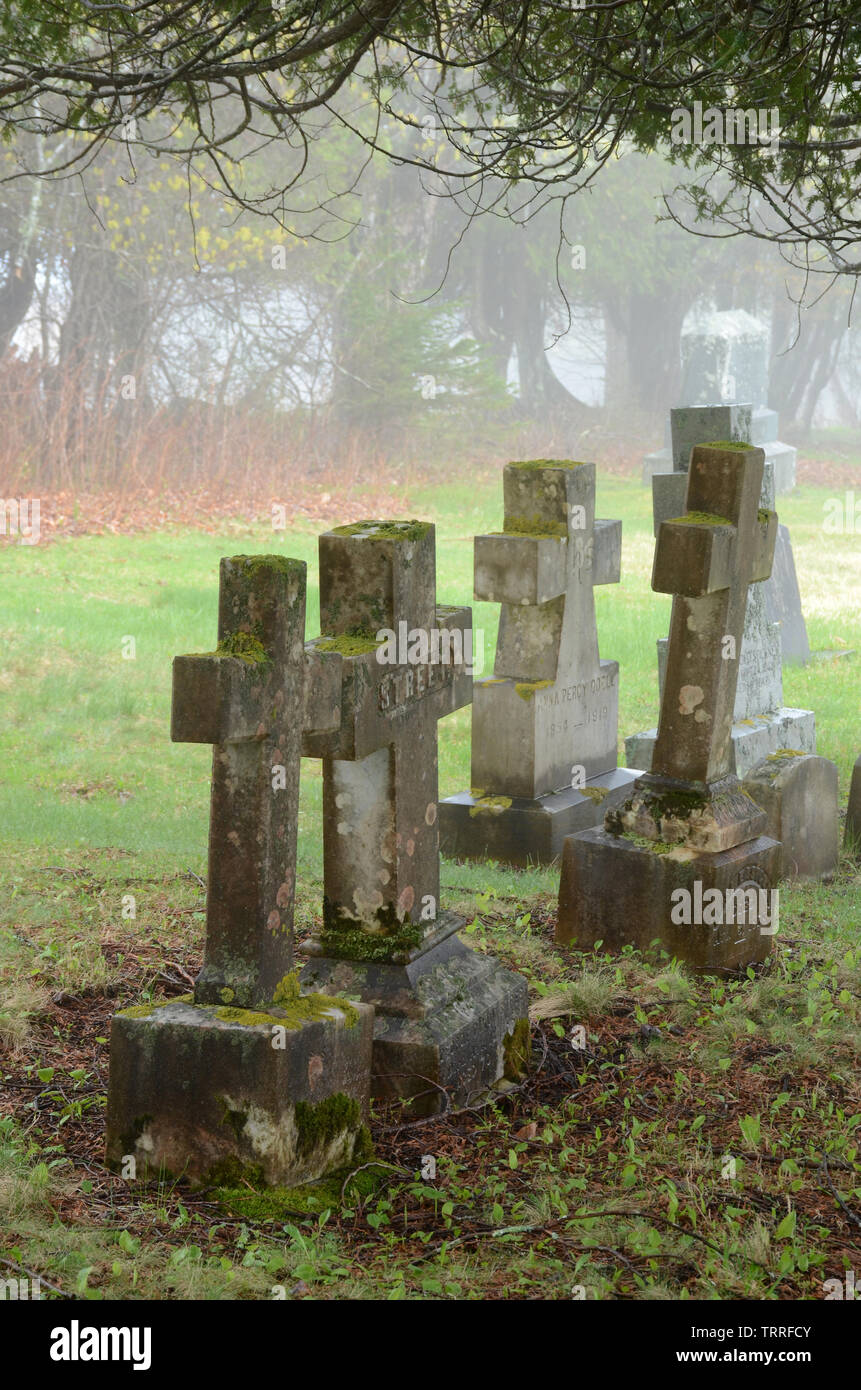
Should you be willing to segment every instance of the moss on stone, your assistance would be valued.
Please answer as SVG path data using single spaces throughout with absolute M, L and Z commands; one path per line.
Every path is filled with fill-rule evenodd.
M 565 521 L 547 521 L 537 514 L 529 516 L 505 517 L 503 532 L 495 534 L 511 535 L 541 539 L 552 538 L 563 539 L 567 537 L 567 526 Z
M 362 521 L 333 528 L 333 534 L 347 536 L 373 531 L 374 536 L 380 538 L 388 538 L 399 541 L 408 541 L 420 539 L 431 529 L 433 523 L 413 519 L 409 521 L 369 520 Z
M 609 793 L 609 789 L 604 787 L 585 787 L 577 788 L 583 796 L 590 799 L 597 804 L 603 801 Z
M 653 840 L 645 836 L 638 835 L 632 832 L 622 832 L 621 837 L 640 849 L 658 855 L 666 854 L 677 847 L 669 843 L 659 840 Z
M 518 696 L 522 699 L 528 701 L 532 699 L 537 691 L 543 689 L 553 686 L 554 682 L 551 680 L 543 680 L 532 682 L 519 682 L 515 683 L 515 690 Z
M 675 524 L 728 526 L 732 524 L 729 519 L 719 515 L 696 511 L 691 511 L 680 516 L 668 519 L 668 524 Z
M 497 814 L 509 808 L 512 804 L 512 797 L 497 795 L 475 797 L 475 805 L 471 807 L 469 813 L 472 818 L 483 813 Z
M 556 470 L 562 469 L 569 470 L 585 466 L 585 461 L 547 459 L 539 459 L 535 460 L 511 461 L 507 466 L 520 470 L 545 470 L 549 469 Z
M 206 1172 L 202 1180 L 202 1185 L 220 1187 L 236 1188 L 243 1184 L 247 1184 L 254 1188 L 264 1187 L 263 1171 L 260 1165 L 247 1163 L 235 1155 L 226 1155 L 214 1163 Z
M 253 573 L 262 569 L 268 569 L 289 576 L 303 576 L 305 572 L 304 562 L 280 555 L 266 554 L 258 555 L 238 555 L 230 557 L 232 564 L 242 566 L 246 571 Z
M 422 924 L 399 920 L 392 904 L 379 910 L 375 918 L 382 929 L 372 932 L 355 925 L 346 925 L 343 917 L 335 913 L 328 901 L 324 901 L 324 922 L 328 923 L 320 934 L 319 941 L 324 954 L 333 957 L 366 962 L 387 961 L 410 954 L 423 941 L 424 929 Z
M 214 1016 L 222 1022 L 239 1024 L 246 1027 L 265 1026 L 279 1026 L 293 1032 L 308 1023 L 330 1018 L 332 1009 L 339 1009 L 344 1016 L 345 1027 L 353 1028 L 358 1021 L 358 1012 L 348 1001 L 339 997 L 314 992 L 303 994 L 299 982 L 299 969 L 284 976 L 276 987 L 270 1009 L 253 1010 L 229 1006 L 214 1006 Z
M 517 1019 L 511 1032 L 505 1035 L 503 1042 L 503 1075 L 506 1080 L 518 1081 L 524 1078 L 528 1072 L 531 1062 L 531 1034 L 528 1016 Z
M 300 1154 L 305 1155 L 329 1146 L 346 1132 L 357 1127 L 361 1119 L 361 1109 L 358 1100 L 338 1091 L 316 1104 L 297 1100 L 294 1111 L 297 1134 L 297 1149 Z
M 338 652 L 347 657 L 359 656 L 375 650 L 382 644 L 368 630 L 354 629 L 337 637 L 322 637 L 315 642 L 316 650 L 324 652 Z
M 189 993 L 181 996 L 177 996 L 144 1004 L 132 1006 L 118 1012 L 119 1017 L 140 1018 L 148 1017 L 155 1011 L 171 1004 L 193 1002 L 193 995 Z
M 732 440 L 728 441 L 711 441 L 702 445 L 702 447 L 716 449 L 729 449 L 737 451 L 747 451 L 755 447 L 749 442 Z
M 240 631 L 231 634 L 218 643 L 214 654 L 218 656 L 237 658 L 250 664 L 265 664 L 269 659 L 264 647 L 258 638 L 247 632 Z

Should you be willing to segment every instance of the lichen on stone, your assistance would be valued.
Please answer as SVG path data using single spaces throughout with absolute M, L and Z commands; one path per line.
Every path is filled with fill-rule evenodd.
M 515 682 L 515 690 L 518 696 L 522 699 L 528 701 L 532 699 L 537 691 L 554 685 L 554 681 L 550 680 L 543 680 L 532 682 Z

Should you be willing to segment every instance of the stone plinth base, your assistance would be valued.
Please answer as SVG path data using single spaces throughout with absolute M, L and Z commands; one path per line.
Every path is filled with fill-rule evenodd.
M 629 768 L 622 768 L 588 779 L 584 789 L 569 789 L 535 799 L 487 796 L 477 799 L 464 792 L 439 803 L 440 849 L 443 854 L 456 859 L 490 859 L 520 867 L 554 864 L 560 858 L 564 840 L 567 836 L 602 822 L 605 812 L 624 801 L 639 773 Z
M 300 1185 L 346 1165 L 368 1145 L 363 1123 L 368 1102 L 373 1030 L 373 1009 L 304 997 L 288 1009 L 262 1013 L 224 1007 L 195 1005 L 190 998 L 136 1008 L 115 1015 L 112 1021 L 106 1147 L 107 1166 L 135 1178 L 187 1177 L 196 1184 L 234 1184 L 244 1179 L 254 1185 Z
M 303 984 L 360 998 L 375 1009 L 371 1094 L 379 1099 L 411 1099 L 411 1112 L 417 1115 L 433 1114 L 474 1100 L 505 1076 L 513 1080 L 524 1073 L 528 1059 L 527 985 L 524 978 L 504 969 L 494 958 L 473 952 L 454 935 L 464 920 L 446 913 L 439 928 L 405 964 L 321 956 L 312 958 L 302 972 Z M 369 937 L 369 951 L 376 938 Z
M 789 748 L 806 754 L 815 752 L 815 714 L 809 711 L 785 707 L 767 714 L 735 723 L 732 732 L 736 775 L 743 780 L 757 765 L 772 754 Z M 651 770 L 652 758 L 657 735 L 657 728 L 630 736 L 625 739 L 626 758 L 629 764 L 647 771 Z
M 785 751 L 773 755 L 755 767 L 744 779 L 744 789 L 767 814 L 766 833 L 781 842 L 779 873 L 781 878 L 817 879 L 830 877 L 836 868 L 838 856 L 838 771 L 836 765 L 822 756 Z
M 662 948 L 696 970 L 706 972 L 730 972 L 765 959 L 772 948 L 771 891 L 777 880 L 780 846 L 765 835 L 719 854 L 681 847 L 654 846 L 596 828 L 568 838 L 563 854 L 556 940 L 588 952 L 601 940 L 604 950 L 617 951 L 628 945 L 646 951 L 656 940 Z M 727 890 L 753 890 L 757 896 L 756 922 L 726 920 L 739 914 L 735 898 L 730 906 Z M 716 909 L 706 895 L 716 888 L 722 898 Z M 760 889 L 765 893 L 760 918 Z

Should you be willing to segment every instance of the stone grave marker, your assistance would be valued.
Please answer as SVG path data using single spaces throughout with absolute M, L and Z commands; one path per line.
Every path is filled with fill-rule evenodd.
M 844 847 L 846 852 L 861 856 L 861 755 L 854 765 L 851 781 L 844 836 Z
M 747 597 L 740 665 L 736 690 L 732 740 L 737 775 L 743 778 L 766 757 L 786 749 L 815 753 L 815 713 L 783 706 L 781 628 L 769 619 L 766 589 L 776 585 L 772 575 L 765 583 L 752 585 Z M 677 461 L 686 466 L 653 478 L 653 506 L 656 537 L 662 521 L 683 511 L 691 442 L 703 442 L 702 436 L 711 431 L 732 442 L 743 442 L 749 423 L 748 407 L 715 406 L 672 411 Z M 634 767 L 650 768 L 658 730 L 653 729 L 625 738 L 626 759 Z M 767 460 L 764 466 L 761 506 L 768 511 L 774 507 L 773 469 Z M 794 566 L 785 528 L 779 528 L 775 554 L 780 557 L 781 571 Z M 658 641 L 659 688 L 663 688 L 667 643 L 663 638 Z M 797 615 L 803 625 L 799 604 Z
M 300 746 L 307 675 L 303 650 L 306 584 L 304 563 L 276 556 L 239 556 L 221 561 L 217 650 L 205 655 L 176 657 L 173 672 L 172 739 L 213 744 L 205 955 L 192 996 L 123 1010 L 112 1019 L 106 1161 L 127 1176 L 183 1175 L 198 1183 L 299 1183 L 349 1163 L 367 1147 L 363 1121 L 369 1094 L 374 1011 L 330 996 L 302 993 L 293 964 L 293 927 Z
M 542 460 L 508 464 L 504 471 L 504 532 L 475 537 L 475 598 L 502 604 L 493 677 L 475 680 L 473 694 L 471 790 L 440 802 L 440 827 L 442 851 L 454 857 L 491 858 L 517 865 L 557 861 L 565 835 L 597 823 L 607 809 L 623 800 L 638 773 L 617 767 L 618 662 L 599 658 L 593 586 L 620 581 L 621 522 L 595 520 L 595 464 Z
M 680 341 L 682 377 L 679 399 L 680 406 L 708 406 L 748 403 L 752 417 L 747 439 L 765 450 L 766 460 L 773 467 L 776 493 L 781 494 L 791 491 L 795 485 L 797 449 L 778 440 L 778 414 L 767 407 L 769 368 L 769 330 L 767 325 L 741 309 L 708 312 L 693 319 L 683 329 Z M 666 445 L 663 449 L 647 456 L 642 469 L 645 483 L 657 474 L 672 471 L 674 448 Z M 703 442 L 701 437 L 690 440 L 691 444 Z
M 790 750 L 782 750 L 760 762 L 743 780 L 742 786 L 767 814 L 766 833 L 781 843 L 778 877 L 798 880 L 831 878 L 837 866 L 839 838 L 838 823 L 838 769 L 834 763 L 822 756 Z
M 606 815 L 604 825 L 567 838 L 563 854 L 557 939 L 590 950 L 599 939 L 612 950 L 630 943 L 644 949 L 656 939 L 675 956 L 702 970 L 732 970 L 768 955 L 776 926 L 773 890 L 781 847 L 762 833 L 767 816 L 743 790 L 733 768 L 732 727 L 748 586 L 763 581 L 770 571 L 777 531 L 777 514 L 760 507 L 764 457 L 763 450 L 729 442 L 694 447 L 688 477 L 685 513 L 660 524 L 651 587 L 674 595 L 666 675 L 652 769 L 638 779 L 628 801 Z
M 492 957 L 469 950 L 455 935 L 463 920 L 440 906 L 437 740 L 437 720 L 471 700 L 472 684 L 464 657 L 464 636 L 472 621 L 469 608 L 437 607 L 435 593 L 435 531 L 429 522 L 368 521 L 337 528 L 319 537 L 321 636 L 309 645 L 312 652 L 338 654 L 341 663 L 339 727 L 332 730 L 324 702 L 324 728 L 317 727 L 313 709 L 306 710 L 305 754 L 323 758 L 324 848 L 324 925 L 301 979 L 311 986 L 360 998 L 376 1010 L 372 1094 L 413 1098 L 413 1113 L 432 1113 L 452 1101 L 463 1103 L 524 1066 L 528 1050 L 526 980 L 503 969 Z

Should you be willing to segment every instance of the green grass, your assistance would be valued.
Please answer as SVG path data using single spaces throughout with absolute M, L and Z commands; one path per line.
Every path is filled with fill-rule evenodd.
M 330 1217 L 302 1205 L 253 1220 L 212 1193 L 134 1192 L 99 1166 L 109 1019 L 116 1006 L 183 990 L 199 964 L 211 750 L 169 741 L 171 658 L 215 645 L 218 560 L 225 554 L 275 551 L 309 561 L 308 637 L 318 632 L 316 534 L 309 526 L 284 534 L 228 522 L 220 535 L 179 531 L 0 548 L 0 1025 L 0 1259 L 81 1296 L 226 1298 L 249 1297 L 398 1298 L 573 1297 L 759 1298 L 821 1298 L 821 1282 L 859 1260 L 857 1232 L 839 1204 L 859 1212 L 861 1165 L 858 1160 L 859 873 L 846 859 L 836 882 L 784 890 L 777 950 L 767 968 L 736 981 L 694 980 L 666 959 L 556 951 L 549 919 L 559 882 L 555 871 L 443 864 L 444 905 L 466 913 L 470 940 L 528 975 L 541 1069 L 523 1092 L 486 1110 L 406 1132 L 375 1119 L 380 1183 L 333 1197 Z M 650 492 L 629 480 L 599 479 L 599 515 L 623 518 L 623 582 L 596 592 L 601 652 L 620 661 L 620 736 L 654 725 L 657 711 L 656 638 L 667 633 L 670 600 L 651 593 Z M 824 491 L 805 488 L 778 507 L 790 528 L 813 648 L 861 647 L 861 537 L 823 535 Z M 501 479 L 493 486 L 466 482 L 412 494 L 408 515 L 436 520 L 439 603 L 471 601 L 473 534 L 502 525 Z M 819 751 L 837 762 L 844 801 L 851 767 L 861 748 L 861 659 L 785 671 L 785 703 L 816 710 Z M 297 924 L 300 935 L 319 921 L 321 888 L 321 765 L 305 760 L 300 813 Z M 469 710 L 440 725 L 440 795 L 469 786 Z M 474 624 L 486 631 L 489 670 L 498 610 L 476 603 Z M 419 1176 L 427 1152 L 438 1159 L 435 1179 Z M 575 1025 L 586 1030 L 582 1056 L 569 1043 Z M 127 637 L 135 638 L 135 660 L 122 658 Z

